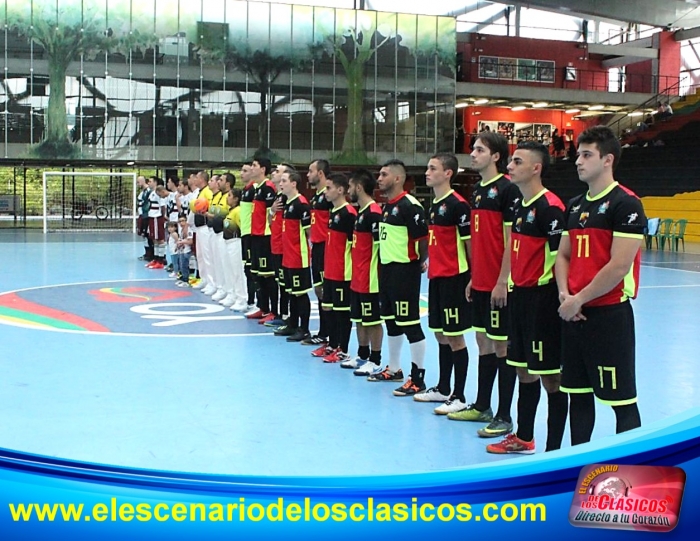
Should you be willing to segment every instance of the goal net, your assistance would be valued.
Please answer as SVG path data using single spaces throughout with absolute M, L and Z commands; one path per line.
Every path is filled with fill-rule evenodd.
M 43 225 L 44 233 L 51 231 L 135 231 L 136 227 L 135 201 L 136 197 L 136 173 L 45 171 L 43 175 Z

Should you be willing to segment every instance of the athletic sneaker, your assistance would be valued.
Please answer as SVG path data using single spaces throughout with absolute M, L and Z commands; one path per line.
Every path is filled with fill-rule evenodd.
M 410 376 L 407 381 L 400 387 L 394 390 L 393 393 L 396 396 L 414 396 L 418 393 L 425 391 L 426 387 L 422 381 L 418 383 L 414 382 Z
M 164 269 L 165 265 L 162 262 L 158 261 L 154 261 L 151 267 L 150 265 L 148 268 L 157 270 Z
M 513 431 L 513 423 L 506 421 L 500 417 L 495 417 L 487 427 L 478 430 L 477 433 L 481 438 L 487 438 L 503 436 Z
M 490 407 L 482 412 L 476 409 L 475 404 L 470 404 L 464 409 L 458 412 L 448 414 L 448 419 L 460 421 L 468 421 L 490 423 L 493 419 L 493 413 Z
M 217 288 L 212 284 L 210 284 L 201 290 L 202 293 L 209 296 L 213 295 L 217 292 Z
M 188 281 L 179 280 L 175 282 L 177 286 L 183 288 L 190 288 L 191 286 Z
M 269 312 L 270 313 L 263 313 L 262 317 L 259 319 L 258 324 L 260 325 L 264 325 L 264 324 L 273 320 L 277 318 L 276 317 L 273 313 Z
M 489 444 L 486 448 L 487 452 L 495 454 L 535 454 L 535 443 L 534 439 L 529 442 L 524 441 L 518 438 L 516 434 L 510 433 L 501 442 L 494 444 Z
M 286 338 L 286 342 L 299 342 L 309 337 L 310 333 L 304 329 L 297 329 L 294 334 L 291 335 Z
M 303 341 L 302 340 L 302 345 L 321 346 L 321 345 L 325 346 L 328 341 L 326 337 L 322 337 L 316 334 Z
M 172 264 L 168 264 L 165 268 L 166 271 L 169 272 L 169 273 L 173 271 L 173 266 Z
M 319 347 L 315 349 L 310 354 L 314 357 L 323 357 L 329 354 L 334 350 L 327 345 L 328 344 L 324 344 Z
M 324 363 L 337 363 L 342 362 L 348 360 L 348 354 L 344 352 L 339 348 L 335 348 L 337 349 L 331 351 L 331 353 L 323 357 L 322 359 Z
M 247 311 L 247 309 L 248 305 L 244 303 L 235 303 L 229 308 L 233 311 L 239 312 L 243 312 Z
M 227 295 L 227 293 L 222 289 L 218 289 L 212 296 L 212 300 L 218 302 L 224 299 Z
M 424 402 L 444 402 L 449 400 L 449 396 L 442 394 L 439 390 L 437 386 L 435 386 L 414 395 L 413 397 L 415 401 Z
M 267 327 L 277 327 L 286 326 L 286 321 L 283 319 L 278 317 L 270 320 L 264 321 L 263 324 Z
M 394 373 L 390 371 L 388 365 L 385 368 L 368 376 L 368 381 L 377 382 L 392 382 L 403 381 L 404 377 L 401 369 Z
M 195 289 L 201 290 L 208 286 L 208 282 L 204 279 L 200 279 L 191 286 Z
M 458 398 L 452 396 L 449 400 L 445 401 L 445 403 L 439 406 L 434 409 L 434 413 L 438 415 L 447 415 L 451 413 L 455 413 L 463 410 L 467 408 L 467 403 Z
M 245 314 L 246 319 L 258 319 L 262 318 L 264 314 L 263 313 L 259 308 L 257 308 L 253 311 L 251 311 Z
M 235 302 L 235 298 L 233 295 L 229 294 L 221 300 L 219 302 L 222 306 L 227 307 L 231 307 Z
M 355 357 L 342 362 L 340 366 L 345 369 L 357 369 L 370 361 L 362 359 L 359 357 Z
M 274 335 L 277 336 L 291 336 L 295 334 L 297 330 L 296 328 L 287 325 L 283 325 L 278 327 L 278 328 L 274 330 Z
M 374 372 L 382 370 L 381 366 L 374 363 L 370 361 L 367 361 L 356 369 L 353 373 L 356 376 L 360 376 L 367 377 L 373 374 Z

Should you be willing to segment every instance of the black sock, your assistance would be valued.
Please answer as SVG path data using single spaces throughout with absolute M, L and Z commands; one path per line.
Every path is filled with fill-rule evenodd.
M 540 399 L 541 391 L 541 384 L 539 378 L 537 381 L 528 383 L 519 382 L 519 395 L 517 405 L 518 418 L 517 419 L 517 437 L 524 441 L 529 442 L 534 439 L 534 426 L 537 407 Z
M 454 367 L 455 378 L 453 393 L 451 394 L 466 403 L 464 392 L 466 383 L 469 359 L 468 349 L 465 346 L 465 348 L 452 352 L 452 359 Z
M 415 363 L 411 363 L 411 379 L 413 383 L 419 386 L 424 385 L 424 381 L 425 369 L 419 369 Z
M 290 308 L 290 314 L 288 319 L 287 324 L 289 328 L 296 329 L 299 325 L 299 301 L 298 297 L 290 296 L 290 300 L 289 304 Z
M 496 416 L 508 422 L 512 422 L 511 411 L 513 398 L 517 376 L 515 367 L 507 364 L 507 357 L 498 358 L 498 378 L 499 400 L 498 410 Z
M 369 345 L 360 345 L 358 348 L 358 357 L 363 360 L 368 360 L 370 356 L 370 349 Z
M 545 451 L 557 450 L 561 448 L 562 441 L 568 414 L 568 405 L 569 399 L 567 394 L 560 391 L 552 393 L 548 393 L 547 442 Z
M 616 416 L 616 432 L 617 434 L 637 428 L 641 426 L 641 420 L 637 404 L 634 403 L 622 406 L 612 406 Z
M 247 302 L 248 305 L 253 305 L 255 302 L 255 298 L 257 290 L 257 284 L 255 279 L 251 271 L 250 266 L 246 265 L 244 269 L 245 278 L 246 278 L 247 293 L 248 297 Z
M 498 359 L 494 353 L 490 354 L 479 356 L 478 375 L 478 383 L 477 398 L 475 404 L 475 408 L 479 411 L 484 411 L 490 408 L 493 388 L 498 370 Z
M 331 311 L 324 311 L 325 321 L 325 326 L 328 336 L 328 346 L 334 349 L 338 347 L 337 338 L 337 334 L 335 316 L 335 312 Z
M 452 350 L 449 344 L 438 344 L 439 350 L 439 376 L 438 389 L 441 394 L 448 396 L 451 394 L 451 380 L 453 364 L 452 354 Z
M 344 353 L 348 352 L 350 338 L 352 327 L 352 323 L 350 319 L 350 311 L 339 311 L 335 313 L 336 325 L 336 330 L 338 334 L 338 345 Z
M 258 275 L 256 280 L 258 284 L 258 306 L 263 313 L 269 313 L 270 311 L 269 299 L 268 282 L 266 278 Z
M 267 284 L 267 288 L 268 294 L 270 301 L 270 311 L 277 316 L 279 315 L 278 294 L 278 285 L 273 275 L 265 278 Z
M 328 316 L 329 312 L 324 311 L 321 307 L 321 299 L 318 300 L 319 310 L 319 327 L 318 336 L 324 338 L 329 338 L 328 320 Z
M 310 300 L 307 292 L 306 293 L 296 298 L 297 306 L 299 314 L 300 319 L 300 323 L 299 327 L 305 332 L 308 332 L 309 328 L 309 323 L 311 311 Z M 294 298 L 291 295 L 290 298 Z
M 279 313 L 280 317 L 286 316 L 289 312 L 290 296 L 282 285 L 279 287 L 280 293 L 280 300 Z
M 370 354 L 369 358 L 370 362 L 378 366 L 382 365 L 381 364 L 381 350 L 376 350 L 378 351 L 371 351 Z
M 569 395 L 570 405 L 570 412 L 569 419 L 570 423 L 571 441 L 571 446 L 589 442 L 591 438 L 595 422 L 595 406 L 593 393 L 573 393 Z

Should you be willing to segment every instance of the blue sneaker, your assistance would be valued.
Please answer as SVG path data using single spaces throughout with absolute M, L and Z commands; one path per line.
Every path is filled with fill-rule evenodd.
M 277 319 L 272 319 L 263 323 L 264 326 L 269 327 L 280 327 L 286 325 L 286 321 L 280 318 L 275 318 Z

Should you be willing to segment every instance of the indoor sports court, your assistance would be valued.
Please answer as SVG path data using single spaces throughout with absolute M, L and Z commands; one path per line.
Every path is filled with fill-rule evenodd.
M 197 290 L 178 288 L 165 272 L 146 269 L 138 259 L 143 245 L 129 233 L 42 233 L 25 230 L 4 230 L 0 232 L 0 248 L 6 257 L 0 290 L 0 337 L 4 345 L 0 362 L 0 440 L 4 448 L 51 457 L 131 467 L 184 472 L 289 476 L 379 475 L 446 470 L 504 460 L 532 460 L 528 457 L 489 455 L 484 450 L 489 441 L 476 437 L 479 424 L 450 421 L 431 412 L 434 406 L 392 396 L 393 384 L 372 383 L 310 356 L 310 348 L 284 342 L 269 330 L 215 303 Z M 640 295 L 636 301 L 638 393 L 643 429 L 700 404 L 693 384 L 700 375 L 695 356 L 700 347 L 696 310 L 700 300 L 700 245 L 688 245 L 686 252 L 643 251 Z M 610 408 L 600 406 L 592 445 L 600 445 L 614 433 L 614 416 Z M 476 391 L 476 344 L 469 335 L 470 365 L 466 397 L 472 401 Z M 431 386 L 437 379 L 437 344 L 429 335 L 426 382 Z M 536 425 L 538 452 L 544 448 L 546 401 L 542 399 Z M 404 370 L 409 366 L 408 347 L 403 349 Z M 563 442 L 568 448 L 568 430 Z

